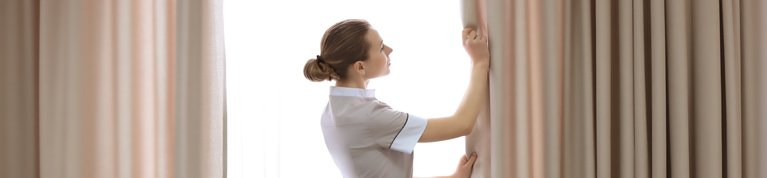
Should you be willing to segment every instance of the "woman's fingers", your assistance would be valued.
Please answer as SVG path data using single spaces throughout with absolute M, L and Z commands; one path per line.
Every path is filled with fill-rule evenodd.
M 474 27 L 466 27 L 462 32 L 462 38 L 465 43 L 468 40 L 477 40 L 481 42 L 487 42 L 487 35 L 480 32 L 482 31 L 477 31 Z
M 464 40 L 468 39 L 468 36 L 471 31 L 473 31 L 472 28 L 466 27 L 468 28 L 464 28 L 464 30 L 462 32 L 462 39 L 464 39 Z
M 476 153 L 473 153 L 468 159 L 466 162 L 461 162 L 465 164 L 463 165 L 469 168 L 473 167 L 474 162 L 476 161 L 477 157 Z M 465 156 L 464 159 L 465 160 L 466 160 Z
M 473 30 L 471 30 L 468 32 L 464 31 L 464 38 L 463 36 L 464 41 L 469 40 L 475 40 L 483 42 L 487 40 L 487 36 L 486 34 L 482 34 L 481 32 Z

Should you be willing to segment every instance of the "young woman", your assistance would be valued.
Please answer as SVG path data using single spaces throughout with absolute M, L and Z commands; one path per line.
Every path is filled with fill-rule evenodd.
M 461 104 L 452 116 L 439 118 L 427 119 L 394 109 L 375 98 L 375 90 L 365 88 L 370 79 L 388 75 L 390 62 L 389 55 L 393 50 L 383 42 L 377 31 L 367 21 L 351 19 L 339 22 L 330 27 L 323 36 L 321 43 L 321 52 L 316 58 L 308 60 L 304 67 L 304 74 L 307 79 L 314 81 L 335 80 L 336 84 L 330 88 L 329 100 L 321 119 L 321 124 L 327 148 L 344 177 L 379 178 L 412 177 L 412 152 L 417 142 L 430 142 L 451 139 L 469 134 L 473 128 L 480 109 L 487 100 L 488 84 L 489 52 L 486 36 L 470 28 L 463 29 L 463 47 L 472 59 L 471 81 Z M 469 177 L 477 154 L 462 157 L 456 172 L 451 177 Z

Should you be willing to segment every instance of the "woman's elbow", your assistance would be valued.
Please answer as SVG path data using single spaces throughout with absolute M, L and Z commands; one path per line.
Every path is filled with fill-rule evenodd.
M 452 120 L 454 121 L 452 125 L 455 130 L 459 134 L 458 137 L 463 136 L 469 135 L 472 132 L 475 125 L 475 119 L 474 119 L 467 115 L 463 115 L 457 114 L 459 115 L 454 115 Z
M 462 129 L 461 132 L 461 136 L 465 136 L 470 134 L 473 130 L 474 126 L 474 123 L 472 122 L 470 123 L 464 124 Z

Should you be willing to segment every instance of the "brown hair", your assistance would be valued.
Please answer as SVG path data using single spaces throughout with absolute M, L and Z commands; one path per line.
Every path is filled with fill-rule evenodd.
M 327 29 L 323 36 L 321 43 L 321 51 L 317 58 L 308 60 L 304 67 L 304 76 L 311 81 L 317 82 L 327 80 L 340 80 L 346 78 L 348 67 L 356 61 L 365 61 L 368 57 L 368 51 L 370 44 L 365 39 L 366 34 L 371 27 L 367 21 L 358 19 L 349 19 L 337 23 Z

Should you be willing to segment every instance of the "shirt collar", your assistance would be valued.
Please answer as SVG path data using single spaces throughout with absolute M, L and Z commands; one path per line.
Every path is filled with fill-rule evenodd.
M 363 89 L 357 88 L 339 87 L 331 86 L 330 89 L 330 95 L 333 96 L 344 96 L 365 97 L 375 97 L 375 90 L 373 89 Z

